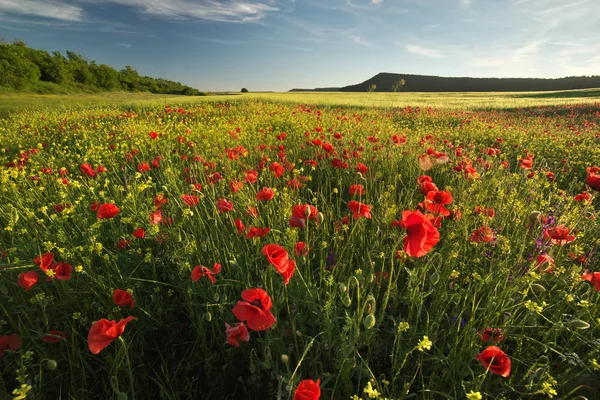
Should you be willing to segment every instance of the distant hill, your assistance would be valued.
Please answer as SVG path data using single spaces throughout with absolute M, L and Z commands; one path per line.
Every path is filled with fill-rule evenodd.
M 98 65 L 95 61 L 89 61 L 79 54 L 71 51 L 66 50 L 66 57 L 56 50 L 51 54 L 46 51 L 29 48 L 24 42 L 16 41 L 10 44 L 3 42 L 0 38 L 0 89 L 6 89 L 10 91 L 44 93 L 104 92 L 115 91 L 146 92 L 161 94 L 192 95 L 205 95 L 197 89 L 170 80 L 141 76 L 132 66 L 127 66 L 119 71 L 105 64 Z
M 377 92 L 393 92 L 392 88 L 395 83 L 403 79 L 406 83 L 399 91 L 406 92 L 468 92 L 543 91 L 571 90 L 576 89 L 600 88 L 600 76 L 590 76 L 568 77 L 551 79 L 543 78 L 480 78 L 458 77 L 445 77 L 421 75 L 388 73 L 380 73 L 361 83 L 338 88 L 332 91 L 353 92 L 367 92 L 369 87 L 374 84 Z M 312 91 L 323 91 L 323 89 L 315 89 Z M 292 89 L 292 91 L 299 91 L 299 89 Z
M 338 87 L 328 87 L 326 88 L 304 89 L 300 89 L 296 88 L 290 90 L 289 92 L 304 92 L 308 91 L 323 92 L 337 92 L 341 91 L 342 88 Z

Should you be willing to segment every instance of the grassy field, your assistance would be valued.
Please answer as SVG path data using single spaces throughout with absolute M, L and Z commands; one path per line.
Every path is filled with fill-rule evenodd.
M 551 106 L 574 104 L 592 104 L 600 100 L 600 89 L 578 90 L 554 92 L 479 93 L 326 93 L 304 92 L 282 93 L 251 93 L 243 94 L 237 93 L 214 95 L 203 97 L 178 96 L 126 93 L 87 94 L 67 95 L 48 95 L 0 93 L 0 118 L 5 117 L 12 112 L 23 112 L 31 110 L 60 109 L 79 109 L 92 106 L 153 107 L 175 104 L 186 104 L 223 101 L 230 102 L 243 101 L 249 99 L 260 99 L 266 101 L 276 101 L 288 103 L 304 103 L 323 106 L 394 108 L 401 107 L 432 107 L 459 110 L 475 110 L 516 109 L 526 107 Z
M 600 399 L 600 106 L 588 90 L 566 93 L 492 94 L 397 94 L 281 93 L 190 98 L 119 95 L 61 97 L 61 104 L 46 96 L 1 97 L 6 116 L 0 125 L 0 398 L 24 399 L 354 399 Z

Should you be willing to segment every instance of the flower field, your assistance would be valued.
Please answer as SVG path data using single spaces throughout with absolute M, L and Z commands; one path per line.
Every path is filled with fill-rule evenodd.
M 73 111 L 48 111 L 16 114 L 0 122 L 0 398 L 37 399 L 485 399 L 600 398 L 600 104 L 549 106 L 497 111 L 467 111 L 412 107 L 382 108 L 321 106 L 247 98 L 241 101 L 130 108 L 91 107 Z

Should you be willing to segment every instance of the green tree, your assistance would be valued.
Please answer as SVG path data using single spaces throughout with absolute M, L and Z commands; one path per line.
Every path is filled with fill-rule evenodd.
M 405 80 L 403 79 L 401 79 L 395 82 L 394 83 L 392 87 L 393 92 L 397 92 L 401 90 L 404 86 L 405 84 Z
M 367 89 L 368 92 L 374 92 L 376 89 L 376 84 L 372 83 L 374 84 L 369 85 Z
M 241 93 L 248 93 L 249 92 L 247 88 L 242 88 L 241 91 Z

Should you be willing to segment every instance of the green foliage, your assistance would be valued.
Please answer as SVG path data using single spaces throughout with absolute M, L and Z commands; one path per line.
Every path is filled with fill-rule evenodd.
M 248 93 L 249 92 L 247 88 L 242 88 L 241 91 L 241 93 Z
M 204 94 L 198 90 L 169 80 L 140 76 L 134 68 L 129 65 L 119 72 L 105 64 L 98 65 L 93 61 L 89 62 L 81 55 L 75 52 L 67 50 L 66 57 L 56 51 L 51 54 L 45 51 L 28 48 L 25 43 L 18 41 L 11 44 L 0 41 L 0 87 L 22 91 L 41 93 L 88 92 L 117 91 L 124 90 L 136 92 L 148 92 L 162 94 L 192 95 L 197 96 Z

